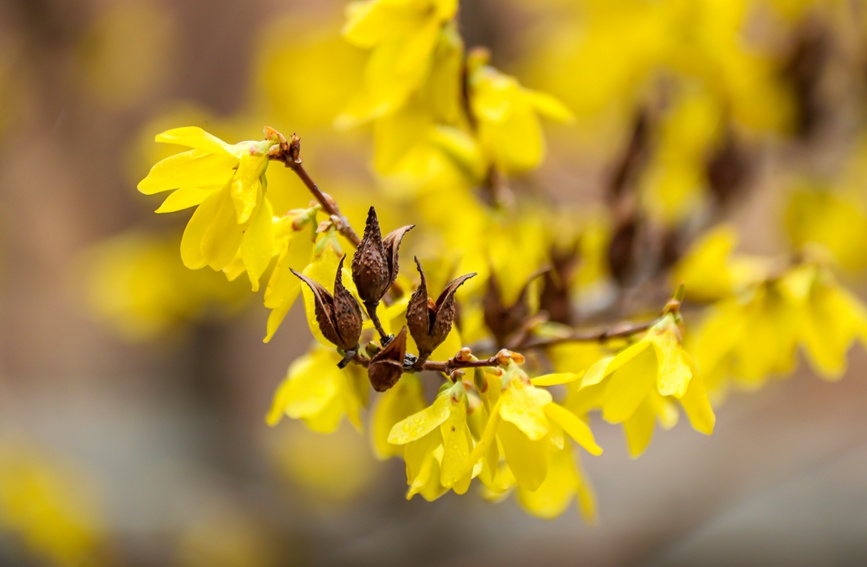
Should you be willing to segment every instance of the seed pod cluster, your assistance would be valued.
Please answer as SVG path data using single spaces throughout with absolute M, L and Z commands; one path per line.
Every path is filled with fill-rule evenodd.
M 370 207 L 368 214 L 363 239 L 356 250 L 352 263 L 352 276 L 357 288 L 360 297 L 371 316 L 382 298 L 396 279 L 398 272 L 398 253 L 401 242 L 406 233 L 415 225 L 404 226 L 390 233 L 383 239 L 378 220 L 374 207 Z
M 455 292 L 465 282 L 477 274 L 473 273 L 464 275 L 449 283 L 436 301 L 428 296 L 426 279 L 419 260 L 414 258 L 421 278 L 420 285 L 410 298 L 407 310 L 407 322 L 409 330 L 419 349 L 418 364 L 423 363 L 432 352 L 445 340 L 451 329 L 455 318 L 456 311 Z
M 319 283 L 293 269 L 292 272 L 310 288 L 314 295 L 315 315 L 319 327 L 325 338 L 347 353 L 353 353 L 357 352 L 362 325 L 361 309 L 357 301 L 342 283 L 342 269 L 345 255 L 339 263 L 335 279 L 333 296 Z
M 506 345 L 508 337 L 520 329 L 530 316 L 530 306 L 528 300 L 529 284 L 537 277 L 546 272 L 540 271 L 530 277 L 521 290 L 515 302 L 511 305 L 505 305 L 500 284 L 496 275 L 492 273 L 488 281 L 487 289 L 482 303 L 485 324 L 491 331 L 500 346 Z

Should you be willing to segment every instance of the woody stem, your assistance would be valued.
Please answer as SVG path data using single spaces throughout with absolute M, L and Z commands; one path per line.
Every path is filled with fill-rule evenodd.
M 370 318 L 374 325 L 374 326 L 381 338 L 385 338 L 387 334 L 384 329 L 378 316 L 377 311 L 378 303 L 374 304 L 365 304 L 366 309 Z
M 535 341 L 529 341 L 519 346 L 519 348 L 526 349 L 531 349 L 544 348 L 561 344 L 573 342 L 605 342 L 611 339 L 620 338 L 626 338 L 638 333 L 646 331 L 660 321 L 660 317 L 650 321 L 638 324 L 629 324 L 613 328 L 596 331 L 582 332 L 576 331 L 563 336 L 547 338 L 541 338 Z

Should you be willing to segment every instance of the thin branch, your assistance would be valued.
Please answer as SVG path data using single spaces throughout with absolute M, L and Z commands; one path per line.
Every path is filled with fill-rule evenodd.
M 644 332 L 660 321 L 660 317 L 647 322 L 638 324 L 627 324 L 611 328 L 596 331 L 580 332 L 573 332 L 562 336 L 546 338 L 541 338 L 535 341 L 530 341 L 517 347 L 523 349 L 531 349 L 546 348 L 552 346 L 573 342 L 599 342 L 603 343 L 616 338 L 626 338 L 639 333 Z

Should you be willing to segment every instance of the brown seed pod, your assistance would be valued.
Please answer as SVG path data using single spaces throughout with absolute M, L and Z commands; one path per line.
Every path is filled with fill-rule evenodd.
M 357 350 L 362 324 L 361 310 L 357 301 L 342 284 L 342 270 L 345 255 L 340 261 L 335 279 L 334 290 L 334 295 L 330 294 L 324 287 L 314 280 L 294 270 L 290 270 L 309 287 L 313 293 L 316 319 L 320 329 L 325 338 L 341 349 L 348 352 Z
M 352 263 L 352 276 L 362 300 L 366 305 L 377 304 L 390 285 L 388 261 L 382 240 L 380 228 L 374 207 L 370 207 L 362 240 L 355 252 Z
M 376 307 L 396 278 L 398 271 L 398 253 L 400 244 L 404 236 L 414 225 L 405 226 L 390 233 L 383 239 L 374 207 L 370 207 L 362 240 L 355 252 L 352 263 L 352 276 L 361 298 L 369 312 Z
M 451 330 L 456 315 L 456 303 L 454 297 L 456 291 L 465 282 L 477 274 L 473 273 L 462 276 L 449 283 L 435 302 L 428 295 L 425 276 L 419 260 L 414 258 L 421 278 L 421 283 L 410 299 L 407 310 L 407 321 L 409 330 L 419 349 L 419 363 L 423 362 L 445 339 Z
M 399 333 L 381 350 L 371 358 L 368 368 L 368 376 L 371 384 L 376 391 L 383 392 L 393 387 L 399 380 L 403 372 L 404 360 L 406 353 L 406 334 L 407 328 L 403 327 Z

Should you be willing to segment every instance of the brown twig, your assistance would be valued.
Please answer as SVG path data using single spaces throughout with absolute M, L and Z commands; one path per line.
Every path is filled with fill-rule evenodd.
M 282 162 L 297 175 L 324 210 L 328 213 L 335 225 L 336 229 L 356 247 L 360 244 L 361 240 L 350 224 L 347 218 L 341 213 L 337 204 L 331 196 L 323 192 L 312 179 L 304 167 L 300 154 L 300 139 L 294 132 L 289 141 L 281 134 L 272 129 L 279 142 L 279 151 L 272 152 L 271 159 Z
M 517 347 L 523 349 L 531 349 L 544 348 L 561 344 L 573 342 L 605 342 L 612 339 L 619 338 L 626 338 L 645 331 L 660 321 L 660 317 L 650 321 L 638 324 L 626 324 L 612 328 L 595 331 L 581 332 L 576 331 L 563 336 L 547 338 L 541 338 L 535 341 L 530 341 Z

